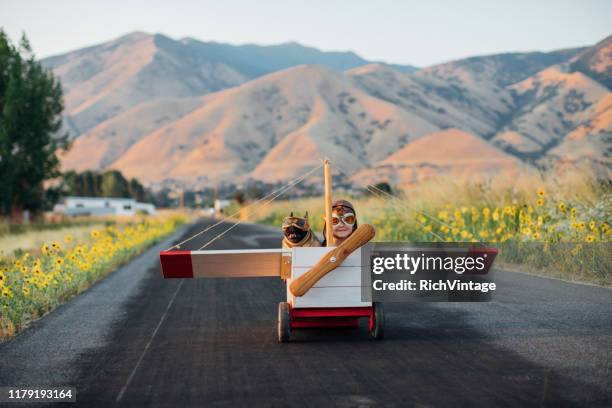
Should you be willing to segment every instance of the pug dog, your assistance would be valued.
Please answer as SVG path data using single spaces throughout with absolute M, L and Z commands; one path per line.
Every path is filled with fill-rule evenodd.
M 308 218 L 308 212 L 305 213 L 303 217 L 296 216 L 291 212 L 290 216 L 284 218 L 282 226 L 283 235 L 282 246 L 283 248 L 304 247 L 318 247 L 322 244 L 311 230 Z

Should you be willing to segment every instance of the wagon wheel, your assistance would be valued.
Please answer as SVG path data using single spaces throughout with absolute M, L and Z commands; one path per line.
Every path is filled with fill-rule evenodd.
M 278 309 L 278 342 L 283 343 L 288 342 L 291 334 L 291 324 L 290 307 L 287 302 L 280 302 Z
M 370 326 L 370 335 L 372 339 L 379 340 L 384 337 L 384 327 L 385 323 L 384 310 L 382 303 L 378 302 L 373 302 L 374 313 L 373 314 L 373 320 L 374 320 Z

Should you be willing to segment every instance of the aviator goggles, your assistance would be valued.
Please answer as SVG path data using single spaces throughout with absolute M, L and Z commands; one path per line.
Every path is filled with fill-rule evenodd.
M 301 230 L 308 230 L 309 226 L 308 222 L 306 219 L 298 217 L 287 217 L 283 219 L 282 229 L 286 229 L 292 227 L 292 226 L 297 228 Z
M 331 222 L 333 227 L 334 226 L 338 226 L 341 222 L 350 227 L 351 227 L 355 225 L 356 218 L 354 214 L 352 213 L 344 213 L 346 214 L 338 215 L 332 215 Z

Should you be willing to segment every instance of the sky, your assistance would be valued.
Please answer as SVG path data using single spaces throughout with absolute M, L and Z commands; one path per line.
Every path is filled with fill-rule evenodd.
M 470 56 L 519 51 L 546 51 L 594 44 L 612 33 L 612 0 L 606 0 L 523 0 L 501 1 L 489 0 L 431 1 L 395 0 L 312 0 L 306 1 L 250 0 L 165 0 L 107 0 L 103 1 L 71 0 L 0 0 L 0 25 L 14 40 L 26 33 L 38 57 L 45 57 L 107 41 L 133 31 L 165 34 L 174 38 L 191 37 L 206 41 L 215 41 L 236 44 L 253 43 L 265 45 L 294 41 L 324 50 L 353 51 L 368 60 L 414 65 L 421 67 Z

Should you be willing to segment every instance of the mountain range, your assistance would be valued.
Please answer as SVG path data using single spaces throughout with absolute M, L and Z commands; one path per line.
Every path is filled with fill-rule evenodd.
M 272 182 L 295 177 L 327 156 L 352 174 L 355 182 L 386 180 L 404 186 L 441 173 L 469 177 L 499 173 L 514 174 L 531 168 L 550 169 L 560 164 L 587 163 L 602 177 L 610 178 L 612 143 L 612 35 L 593 46 L 548 52 L 511 53 L 468 58 L 420 69 L 368 61 L 351 52 L 325 52 L 293 43 L 270 46 L 220 44 L 188 38 L 177 40 L 161 35 L 136 32 L 106 43 L 42 60 L 61 78 L 65 93 L 65 126 L 74 139 L 71 150 L 62 156 L 62 169 L 117 169 L 152 186 L 180 184 L 193 187 L 252 178 Z

